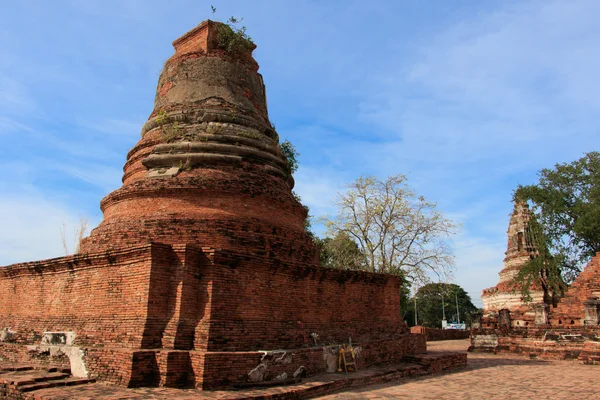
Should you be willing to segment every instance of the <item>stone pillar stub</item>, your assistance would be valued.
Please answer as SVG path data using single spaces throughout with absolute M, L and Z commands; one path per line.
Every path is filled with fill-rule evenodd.
M 499 326 L 502 327 L 511 327 L 510 310 L 506 309 L 501 309 L 498 314 L 498 318 Z
M 599 317 L 600 301 L 595 298 L 590 298 L 584 302 L 585 314 L 585 319 L 584 324 L 587 326 L 597 326 L 599 322 Z
M 480 329 L 481 327 L 481 322 L 483 315 L 481 312 L 476 312 L 472 314 L 472 318 L 471 327 L 473 329 Z
M 535 325 L 538 326 L 544 326 L 548 325 L 549 308 L 548 304 L 543 303 L 539 303 L 539 304 L 532 305 L 535 312 Z

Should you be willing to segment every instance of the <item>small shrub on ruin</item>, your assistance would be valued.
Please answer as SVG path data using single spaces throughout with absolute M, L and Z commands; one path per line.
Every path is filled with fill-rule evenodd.
M 238 28 L 237 26 L 242 20 L 234 17 L 230 17 L 226 24 L 225 22 L 219 26 L 217 37 L 218 47 L 230 53 L 240 53 L 252 51 L 255 47 L 255 45 L 251 38 L 246 32 L 246 27 L 242 26 Z
M 280 148 L 287 162 L 287 171 L 288 175 L 292 175 L 298 168 L 298 158 L 300 154 L 298 153 L 292 143 L 286 140 L 280 144 Z

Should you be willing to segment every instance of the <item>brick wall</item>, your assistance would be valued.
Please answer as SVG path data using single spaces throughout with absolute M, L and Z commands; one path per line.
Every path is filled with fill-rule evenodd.
M 575 327 L 565 328 L 542 327 L 540 328 L 526 328 L 517 329 L 513 328 L 499 329 L 474 329 L 471 333 L 471 344 L 470 351 L 492 351 L 498 353 L 514 353 L 549 359 L 574 359 L 586 354 L 595 355 L 600 355 L 600 347 L 597 341 L 597 337 L 599 333 L 598 327 L 592 328 Z
M 231 351 L 288 348 L 294 348 L 303 345 L 305 339 L 312 333 L 318 334 L 320 343 L 345 343 L 351 337 L 354 342 L 392 338 L 409 330 L 400 316 L 399 280 L 392 276 L 281 263 L 267 258 L 252 257 L 222 250 L 216 253 L 214 268 L 211 272 L 212 288 L 211 324 L 208 351 Z
M 141 344 L 146 318 L 152 249 L 157 250 L 158 245 L 149 245 L 124 250 L 86 255 L 78 255 L 33 262 L 11 265 L 0 269 L 0 328 L 9 327 L 16 332 L 14 342 L 28 344 L 39 343 L 43 331 L 73 331 L 77 333 L 76 344 L 80 345 L 117 343 L 121 346 L 135 347 Z
M 421 326 L 412 326 L 410 330 L 412 334 L 420 334 L 425 335 L 427 341 L 457 340 L 470 338 L 470 330 L 439 329 Z
M 580 327 L 584 325 L 585 315 L 585 311 L 584 302 L 590 298 L 600 298 L 600 252 L 594 257 L 593 257 L 583 270 L 578 278 L 573 282 L 556 308 L 550 308 L 550 321 L 551 325 L 558 328 L 562 326 L 565 327 Z

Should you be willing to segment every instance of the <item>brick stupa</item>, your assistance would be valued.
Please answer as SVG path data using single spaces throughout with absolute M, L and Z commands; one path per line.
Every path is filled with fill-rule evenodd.
M 142 128 L 142 138 L 127 155 L 122 186 L 101 201 L 104 220 L 82 243 L 79 255 L 0 267 L 0 358 L 11 361 L 64 362 L 77 374 L 127 386 L 225 387 L 247 379 L 270 380 L 285 372 L 290 376 L 302 366 L 310 375 L 326 370 L 323 345 L 352 342 L 360 348 L 359 367 L 400 360 L 403 356 L 425 352 L 424 336 L 410 334 L 400 315 L 400 280 L 391 276 L 320 268 L 317 264 L 317 253 L 303 226 L 307 213 L 292 194 L 293 180 L 268 117 L 264 84 L 250 50 L 232 53 L 219 48 L 218 31 L 222 25 L 207 20 L 174 42 L 175 53 L 166 63 L 159 80 L 153 112 Z
M 516 326 L 527 326 L 535 321 L 534 307 L 544 304 L 544 294 L 542 288 L 534 286 L 530 288 L 531 301 L 528 303 L 523 300 L 520 287 L 514 283 L 513 279 L 524 265 L 533 257 L 537 257 L 538 253 L 530 237 L 529 223 L 533 216 L 526 202 L 515 202 L 513 212 L 511 216 L 507 232 L 508 242 L 504 260 L 504 268 L 499 272 L 500 280 L 496 286 L 483 290 L 482 297 L 484 312 L 484 322 L 493 324 L 498 322 L 500 311 L 505 310 L 509 312 L 511 323 Z
M 315 250 L 303 227 L 306 212 L 292 194 L 293 181 L 279 146 L 278 136 L 269 122 L 263 81 L 250 51 L 231 54 L 218 48 L 217 22 L 207 21 L 173 42 L 175 54 L 167 60 L 159 79 L 153 112 L 142 128 L 142 138 L 127 155 L 122 186 L 100 202 L 105 219 L 82 244 L 81 252 L 96 252 L 153 242 L 168 244 L 184 243 L 246 252 L 250 255 L 272 257 L 286 263 L 315 263 Z

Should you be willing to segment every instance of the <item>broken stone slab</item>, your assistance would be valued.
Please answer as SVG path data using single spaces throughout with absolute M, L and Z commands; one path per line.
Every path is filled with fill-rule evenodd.
M 260 364 L 248 373 L 248 380 L 251 382 L 261 382 L 265 380 L 265 375 L 272 364 L 279 364 L 286 365 L 292 362 L 293 355 L 288 353 L 285 351 L 277 350 L 279 351 L 263 351 Z M 279 378 L 282 379 L 287 379 L 287 373 L 285 378 Z
M 72 347 L 67 347 L 61 348 L 61 351 L 68 356 L 70 362 L 71 374 L 73 377 L 80 378 L 88 378 L 88 372 L 84 360 L 84 351 L 78 347 L 70 346 Z
M 486 335 L 472 335 L 471 339 L 472 347 L 476 349 L 481 348 L 496 348 L 498 345 L 498 335 L 494 334 L 490 334 Z
M 288 352 L 283 352 L 283 353 L 280 357 L 276 358 L 275 358 L 274 362 L 277 364 L 281 364 L 286 365 L 291 363 L 292 361 L 292 355 L 287 353 Z
M 294 372 L 293 377 L 296 378 L 302 378 L 306 376 L 308 371 L 307 371 L 306 367 L 302 366 L 301 366 Z
M 44 332 L 41 341 L 41 345 L 35 346 L 27 346 L 29 352 L 37 352 L 41 354 L 48 354 L 52 357 L 59 357 L 64 355 L 68 357 L 69 359 L 72 376 L 78 378 L 88 378 L 88 372 L 84 360 L 84 351 L 80 348 L 73 345 L 76 337 L 76 333 L 71 331 L 67 331 L 63 332 Z
M 70 332 L 44 332 L 41 341 L 41 345 L 61 345 L 72 346 L 76 337 L 75 332 Z
M 586 339 L 583 335 L 579 334 L 560 334 L 559 336 L 559 340 L 563 341 L 574 342 L 582 342 L 586 340 Z
M 325 352 L 324 355 L 325 363 L 327 372 L 336 372 L 338 369 L 338 354 L 332 354 L 328 352 Z
M 277 381 L 286 380 L 288 377 L 287 373 L 283 372 L 283 373 L 275 377 L 274 380 Z
M 181 170 L 179 167 L 170 167 L 168 168 L 155 168 L 148 170 L 147 175 L 148 178 L 172 177 L 176 176 Z
M 16 333 L 16 332 L 11 330 L 11 329 L 7 327 L 1 330 L 0 331 L 0 342 L 12 342 Z
M 267 365 L 263 363 L 261 363 L 256 367 L 248 373 L 248 378 L 250 382 L 260 382 L 264 381 L 264 377 L 267 370 Z

